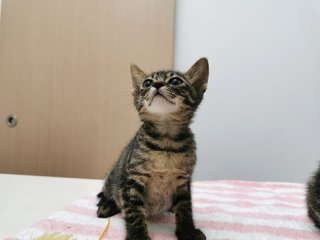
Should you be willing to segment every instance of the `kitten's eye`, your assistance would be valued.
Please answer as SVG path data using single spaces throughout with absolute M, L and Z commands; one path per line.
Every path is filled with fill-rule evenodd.
M 153 85 L 153 81 L 149 79 L 148 79 L 144 81 L 142 85 L 144 88 L 148 88 L 152 86 Z
M 177 86 L 182 84 L 183 82 L 180 78 L 176 77 L 173 78 L 168 81 L 168 82 L 170 85 Z

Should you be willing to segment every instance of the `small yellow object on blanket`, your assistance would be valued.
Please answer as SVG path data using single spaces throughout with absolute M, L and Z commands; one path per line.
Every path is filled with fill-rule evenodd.
M 32 240 L 73 240 L 72 235 L 62 235 L 58 233 L 45 233 L 45 234 L 41 236 L 36 238 L 32 238 Z
M 110 224 L 110 216 L 108 219 L 108 222 L 105 228 L 101 234 L 100 235 L 98 239 L 98 240 L 102 240 L 102 239 L 104 235 L 108 229 Z
M 58 233 L 45 233 L 45 234 L 41 236 L 36 238 L 32 238 L 31 240 L 74 240 L 76 239 L 72 238 L 72 235 L 62 235 Z M 106 226 L 100 235 L 98 239 L 98 240 L 102 240 L 103 237 L 107 231 L 109 227 L 111 220 L 110 222 L 110 218 L 108 218 L 108 222 Z

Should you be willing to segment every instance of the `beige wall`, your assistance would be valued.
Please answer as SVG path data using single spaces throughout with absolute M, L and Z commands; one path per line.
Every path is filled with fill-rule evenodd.
M 130 64 L 135 63 L 147 71 L 172 67 L 173 57 L 173 34 L 174 0 L 146 0 L 128 1 L 108 0 L 104 1 L 96 0 L 3 0 L 2 19 L 0 30 L 0 172 L 77 177 L 102 178 L 117 159 L 121 150 L 133 136 L 140 123 L 134 107 L 131 92 L 132 85 L 130 73 Z M 9 128 L 6 124 L 6 118 L 11 112 L 18 117 L 17 127 Z

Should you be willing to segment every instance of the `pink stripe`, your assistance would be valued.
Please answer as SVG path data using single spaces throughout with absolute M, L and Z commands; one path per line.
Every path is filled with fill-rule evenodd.
M 205 198 L 193 198 L 193 202 L 196 203 L 206 203 L 210 204 L 219 203 L 226 204 L 238 207 L 245 208 L 261 206 L 270 206 L 284 208 L 282 207 L 289 208 L 305 208 L 305 205 L 297 206 L 293 206 L 288 204 L 282 203 L 264 204 L 260 204 L 243 201 L 238 201 L 236 198 L 234 202 L 228 202 L 221 200 L 217 200 Z
M 234 189 L 236 191 L 246 191 L 246 190 L 251 192 L 254 191 L 260 191 L 275 192 L 275 190 L 279 192 L 288 190 L 296 192 L 304 192 L 305 190 L 306 189 L 295 188 L 297 189 L 285 188 L 281 189 L 277 189 L 270 187 L 263 186 L 259 187 L 252 187 L 244 186 L 238 185 L 240 186 L 232 185 L 224 185 L 226 186 L 220 185 L 215 185 L 217 184 L 209 185 L 195 184 L 191 186 L 194 188 L 201 188 L 208 189 L 212 188 L 215 189 L 215 188 L 223 190 L 230 190 Z
M 289 215 L 280 215 L 263 212 L 258 212 L 260 213 L 254 212 L 235 212 L 222 209 L 218 207 L 211 207 L 201 208 L 193 207 L 193 211 L 195 214 L 195 218 L 196 218 L 198 214 L 206 214 L 211 213 L 209 214 L 219 213 L 223 213 L 228 214 L 231 216 L 235 216 L 247 218 L 252 218 L 268 220 L 277 220 L 290 221 L 299 222 L 307 223 L 311 223 L 310 219 L 307 216 L 303 215 L 299 216 Z
M 295 239 L 319 239 L 319 233 L 305 230 L 300 230 L 283 227 L 258 226 L 256 225 L 249 225 L 237 223 L 220 222 L 204 221 L 195 221 L 196 225 L 201 228 L 206 229 L 230 231 L 234 232 L 247 234 L 250 233 L 264 233 L 269 234 L 275 236 L 290 238 Z
M 194 185 L 204 185 L 211 186 L 215 184 L 222 184 L 239 186 L 259 188 L 266 188 L 264 187 L 272 188 L 276 188 L 280 189 L 282 188 L 286 189 L 289 188 L 304 189 L 305 187 L 305 185 L 297 183 L 291 183 L 271 182 L 262 182 L 242 181 L 226 180 L 222 180 L 220 181 L 207 181 L 193 182 Z
M 265 188 L 261 189 L 251 188 L 245 188 L 240 186 L 238 187 L 232 187 L 212 186 L 194 186 L 192 187 L 192 191 L 194 190 L 198 191 L 205 190 L 211 190 L 221 192 L 231 192 L 229 191 L 236 193 L 251 193 L 255 192 L 258 193 L 277 194 L 289 195 L 296 196 L 300 196 L 304 194 L 305 192 L 306 191 L 292 192 L 286 192 L 280 193 L 282 192 L 277 192 L 272 189 Z
M 237 190 L 237 189 L 253 191 L 253 190 L 260 191 L 273 191 L 273 193 L 276 189 L 277 191 L 290 190 L 301 192 L 305 190 L 305 188 L 303 187 L 294 187 L 289 185 L 285 186 L 287 187 L 278 185 L 272 186 L 271 184 L 259 183 L 254 183 L 250 184 L 242 183 L 236 184 L 224 183 L 214 182 L 205 184 L 201 182 L 199 183 L 193 183 L 192 186 L 196 188 L 209 188 L 207 189 L 214 188 L 229 189 L 233 189 Z
M 225 181 L 229 184 L 235 185 L 239 185 L 255 187 L 269 187 L 271 186 L 273 188 L 286 188 L 284 189 L 291 188 L 297 188 L 301 189 L 305 187 L 303 184 L 293 183 L 274 182 L 261 182 L 243 181 L 238 181 L 228 180 L 230 181 Z
M 242 193 L 219 192 L 204 192 L 199 190 L 195 190 L 194 192 L 193 190 L 193 195 L 201 194 L 203 193 L 209 196 L 227 197 L 230 198 L 239 199 L 258 200 L 275 200 L 284 201 L 290 203 L 304 203 L 305 201 L 305 199 L 301 197 L 300 198 L 291 196 L 287 196 L 283 194 L 273 194 L 275 195 L 270 197 L 262 196 L 255 196 L 249 195 Z

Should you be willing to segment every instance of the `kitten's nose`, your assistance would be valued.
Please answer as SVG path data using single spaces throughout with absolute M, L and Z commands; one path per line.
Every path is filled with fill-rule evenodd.
M 153 84 L 153 88 L 154 86 L 157 90 L 158 89 L 165 85 L 164 82 L 156 82 Z

